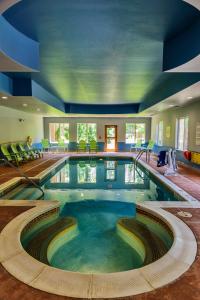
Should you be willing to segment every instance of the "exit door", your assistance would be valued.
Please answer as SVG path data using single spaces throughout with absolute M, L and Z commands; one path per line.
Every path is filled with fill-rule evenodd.
M 109 152 L 116 151 L 117 151 L 117 126 L 115 125 L 105 125 L 105 151 Z

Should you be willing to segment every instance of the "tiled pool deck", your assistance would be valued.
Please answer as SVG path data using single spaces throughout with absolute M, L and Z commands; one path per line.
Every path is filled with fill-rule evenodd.
M 141 300 L 175 300 L 196 300 L 200 299 L 200 250 L 200 208 L 188 205 L 184 208 L 184 202 L 175 202 L 171 208 L 166 202 L 164 205 L 164 209 L 182 219 L 192 230 L 196 238 L 198 247 L 196 259 L 188 271 L 175 281 L 172 283 L 163 287 L 150 292 L 134 296 L 126 297 L 126 299 Z M 75 299 L 73 298 L 53 295 L 33 288 L 19 281 L 7 272 L 1 264 L 0 267 L 0 300 L 19 300 L 17 299 L 29 300 L 64 299 Z M 170 180 L 200 201 L 200 176 L 199 172 L 184 166 L 179 167 L 179 174 L 175 177 L 167 177 Z M 64 154 L 45 154 L 44 158 L 36 161 L 31 162 L 23 166 L 23 170 L 27 172 L 29 176 L 35 176 L 54 164 L 58 161 L 63 158 Z M 0 230 L 13 219 L 18 215 L 30 208 L 31 203 L 23 204 L 26 206 L 11 206 L 3 206 L 3 200 L 0 208 Z M 0 170 L 0 184 L 17 176 L 16 173 L 6 167 Z M 192 218 L 187 218 L 179 217 L 176 213 L 182 210 L 192 213 Z M 154 160 L 151 160 L 150 165 L 160 173 L 163 174 L 165 168 L 157 168 Z

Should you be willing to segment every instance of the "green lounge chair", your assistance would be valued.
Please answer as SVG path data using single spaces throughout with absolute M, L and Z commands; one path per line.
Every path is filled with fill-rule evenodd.
M 148 150 L 152 150 L 155 144 L 156 143 L 152 140 L 149 140 L 147 147 Z
M 86 145 L 86 142 L 84 140 L 80 140 L 77 146 L 77 152 L 86 152 L 86 147 L 87 149 Z
M 12 152 L 17 158 L 18 162 L 22 162 L 28 160 L 23 154 L 23 153 L 18 151 L 17 148 L 16 144 L 12 144 L 11 143 L 10 148 Z
M 26 160 L 33 160 L 34 158 L 35 157 L 31 155 L 30 151 L 26 150 L 23 145 L 24 144 L 20 143 L 17 145 L 17 147 L 19 151 L 23 156 Z
M 152 140 L 149 140 L 146 150 L 146 161 L 149 162 L 150 162 L 150 156 L 152 152 L 153 148 L 155 144 L 156 143 Z
M 131 145 L 130 149 L 130 153 L 132 150 L 136 151 L 141 150 L 143 148 L 141 142 L 138 141 L 135 145 Z
M 17 156 L 14 154 L 9 152 L 8 149 L 8 145 L 4 144 L 0 146 L 1 153 L 3 158 L 7 160 L 9 162 L 16 164 L 18 166 L 20 161 L 22 160 L 19 161 Z
M 59 139 L 58 142 L 58 148 L 62 150 L 62 148 L 64 152 L 66 148 L 66 145 L 63 139 Z
M 97 151 L 97 144 L 96 140 L 92 139 L 94 140 L 91 140 L 89 144 L 89 148 L 90 152 L 96 153 Z
M 43 151 L 44 151 L 48 150 L 49 152 L 50 144 L 48 139 L 42 139 L 41 142 Z

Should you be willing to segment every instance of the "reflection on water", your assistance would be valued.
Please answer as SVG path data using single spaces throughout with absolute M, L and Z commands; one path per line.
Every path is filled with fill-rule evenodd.
M 116 175 L 115 177 L 116 173 L 115 170 L 109 169 L 107 169 L 106 172 L 106 180 L 111 181 L 115 181 L 116 179 Z
M 106 181 L 115 181 L 116 179 L 116 165 L 117 167 L 116 161 L 106 161 L 105 163 L 105 167 L 106 171 L 105 169 L 106 175 Z
M 141 170 L 137 170 L 135 166 L 135 164 L 125 164 L 125 183 L 127 184 L 131 184 L 135 183 L 142 184 L 144 181 L 144 174 Z
M 117 164 L 116 165 L 116 161 L 105 161 L 105 168 L 108 169 L 115 169 Z
M 77 158 L 72 158 L 49 180 L 44 184 L 46 199 L 62 199 L 63 202 L 81 199 L 96 199 L 113 200 L 120 199 L 124 201 L 153 201 L 157 200 L 162 201 L 168 201 L 177 200 L 171 192 L 167 190 L 158 182 L 146 173 L 144 169 L 137 166 L 137 168 L 131 159 L 121 158 L 97 158 L 84 158 L 84 161 Z M 64 193 L 61 195 L 58 193 Z
M 87 183 L 96 183 L 96 166 L 92 165 L 83 162 L 82 161 L 80 165 L 80 162 L 77 166 L 77 182 L 82 184 Z
M 50 182 L 53 183 L 68 183 L 70 182 L 69 169 L 69 164 L 66 164 L 64 168 L 63 168 L 50 179 Z
M 49 188 L 53 188 L 54 184 L 57 188 L 59 186 L 56 184 L 64 184 L 68 188 L 110 188 L 114 189 L 117 188 L 128 188 L 128 189 L 137 187 L 138 188 L 147 188 L 149 184 L 148 178 L 141 169 L 136 168 L 134 163 L 130 160 L 118 160 L 94 159 L 90 160 L 88 159 L 84 160 L 69 160 L 69 162 L 48 181 L 45 187 Z
M 59 200 L 63 205 L 67 202 L 74 202 L 82 200 L 92 200 L 119 201 L 127 202 L 154 201 L 178 201 L 172 192 L 164 187 L 161 183 L 157 181 L 143 170 L 145 169 L 135 168 L 133 161 L 129 159 L 118 159 L 114 160 L 110 158 L 95 158 L 91 159 L 84 158 L 84 161 L 77 159 L 71 159 L 51 178 L 44 183 L 43 187 L 45 191 L 45 200 Z M 37 199 L 40 195 L 40 191 L 31 186 L 27 188 L 15 189 L 5 195 L 5 199 L 28 199 L 32 200 Z

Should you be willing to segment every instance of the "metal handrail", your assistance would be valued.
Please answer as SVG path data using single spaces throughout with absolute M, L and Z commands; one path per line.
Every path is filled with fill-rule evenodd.
M 139 159 L 140 159 L 143 153 L 145 153 L 146 149 L 141 149 L 143 150 L 140 150 L 135 159 L 135 164 L 136 166 Z
M 42 194 L 40 198 L 44 197 L 44 192 L 42 188 L 31 179 L 18 167 L 17 168 L 14 164 L 7 160 L 3 158 L 0 159 L 1 160 L 3 161 L 11 167 L 15 169 L 18 173 L 28 181 L 38 189 L 40 190 Z

